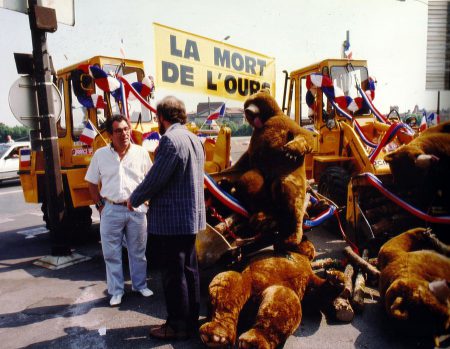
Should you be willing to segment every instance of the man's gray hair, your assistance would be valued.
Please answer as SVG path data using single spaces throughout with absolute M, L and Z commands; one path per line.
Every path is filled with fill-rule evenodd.
M 171 124 L 176 123 L 185 124 L 187 120 L 186 110 L 184 102 L 173 96 L 167 96 L 158 102 L 157 107 L 157 115 L 161 116 L 165 120 L 171 123 Z

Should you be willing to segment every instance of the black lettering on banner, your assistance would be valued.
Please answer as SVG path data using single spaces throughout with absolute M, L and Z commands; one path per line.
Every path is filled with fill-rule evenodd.
M 249 90 L 248 85 L 249 87 L 249 80 L 246 78 L 238 78 L 238 92 L 241 96 L 245 96 L 248 95 Z
M 261 59 L 258 59 L 257 62 L 257 64 L 260 68 L 259 75 L 262 76 L 264 72 L 264 68 L 266 67 L 266 61 Z
M 230 52 L 227 50 L 223 50 L 223 54 L 220 49 L 221 48 L 214 47 L 214 65 L 224 67 L 224 66 L 228 68 L 230 67 Z
M 231 62 L 234 69 L 238 71 L 242 71 L 244 67 L 244 60 L 242 56 L 238 53 L 233 53 L 231 57 Z
M 234 76 L 230 75 L 227 75 L 224 80 L 224 86 L 226 90 L 229 94 L 235 94 L 235 93 L 237 89 L 237 82 Z
M 172 35 L 170 35 L 170 51 L 172 56 L 182 57 L 182 51 L 178 49 L 177 50 L 176 44 L 177 46 L 176 36 Z
M 212 72 L 213 71 L 207 70 L 207 89 L 209 90 L 213 90 L 217 91 L 217 84 L 213 83 L 213 79 Z
M 193 77 L 193 67 L 184 65 L 180 65 L 180 77 L 181 75 L 180 81 L 181 85 L 192 86 L 194 86 Z
M 250 73 L 254 75 L 256 75 L 256 71 L 255 69 L 256 63 L 256 59 L 252 57 L 246 56 L 245 57 L 245 69 L 246 73 Z
M 184 58 L 188 59 L 192 57 L 197 61 L 200 61 L 200 59 L 197 44 L 195 41 L 191 40 L 187 40 L 186 43 L 185 47 Z
M 259 82 L 254 80 L 250 80 L 250 95 L 255 93 L 259 91 L 260 89 L 260 84 Z
M 170 62 L 162 61 L 162 81 L 171 83 L 175 83 L 178 79 L 179 77 L 179 73 L 178 68 L 176 64 Z

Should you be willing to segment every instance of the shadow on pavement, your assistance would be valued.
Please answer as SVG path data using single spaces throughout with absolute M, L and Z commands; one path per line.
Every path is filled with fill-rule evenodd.
M 23 348 L 37 349 L 40 348 L 91 348 L 161 348 L 162 346 L 170 344 L 172 348 L 178 349 L 187 348 L 196 348 L 203 347 L 199 338 L 193 338 L 182 341 L 164 341 L 151 338 L 148 334 L 148 326 L 134 327 L 106 330 L 106 336 L 100 336 L 97 330 L 90 330 L 83 327 L 70 327 L 63 329 L 67 334 L 56 339 L 32 344 Z

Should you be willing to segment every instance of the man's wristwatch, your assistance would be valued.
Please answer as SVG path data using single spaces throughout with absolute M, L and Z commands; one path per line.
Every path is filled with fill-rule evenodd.
M 98 210 L 105 205 L 105 202 L 103 198 L 100 199 L 100 200 L 95 203 L 95 206 L 97 210 Z

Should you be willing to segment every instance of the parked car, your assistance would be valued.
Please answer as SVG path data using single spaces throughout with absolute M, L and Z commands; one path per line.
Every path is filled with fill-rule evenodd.
M 13 142 L 11 143 L 0 143 L 0 182 L 4 180 L 15 179 L 19 178 L 18 172 L 19 168 L 19 157 L 20 149 L 26 147 L 30 147 L 30 142 Z

